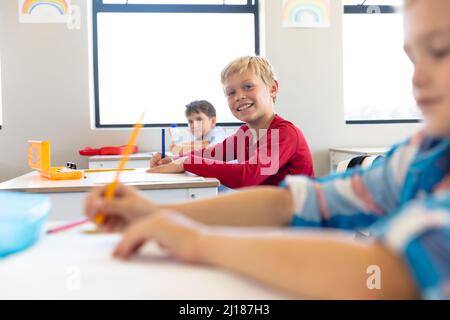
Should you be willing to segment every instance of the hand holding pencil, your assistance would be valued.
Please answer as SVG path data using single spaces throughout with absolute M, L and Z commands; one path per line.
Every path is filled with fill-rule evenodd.
M 157 152 L 159 153 L 155 153 L 150 160 L 150 168 L 152 168 L 163 165 L 171 163 L 172 161 L 171 157 L 167 156 L 167 155 L 163 158 L 161 153 Z
M 93 189 L 86 198 L 85 207 L 85 213 L 90 221 L 95 219 L 95 218 L 100 210 L 104 218 L 101 229 L 108 232 L 121 231 L 131 223 L 135 221 L 151 214 L 162 207 L 160 205 L 142 196 L 136 188 L 118 183 L 114 196 L 111 200 L 106 200 L 104 196 L 108 187 L 109 186 L 105 186 Z
M 134 125 L 133 130 L 127 145 L 125 149 L 116 172 L 115 178 L 113 182 L 105 187 L 104 186 L 105 190 L 102 190 L 101 194 L 104 198 L 106 202 L 111 201 L 116 193 L 116 190 L 119 185 L 119 177 L 122 171 L 126 171 L 125 167 L 128 160 L 135 144 L 136 143 L 139 132 L 142 127 L 142 122 L 145 114 L 142 114 L 139 122 Z M 89 219 L 83 219 L 61 226 L 48 230 L 47 233 L 50 234 L 70 229 L 74 227 L 78 226 L 90 221 Z M 105 216 L 103 212 L 97 210 L 90 218 L 94 220 L 97 226 L 101 226 L 105 221 Z M 102 171 L 104 170 L 91 170 L 91 172 Z
M 142 122 L 145 114 L 142 114 L 139 122 L 135 124 L 131 135 L 118 166 L 114 181 L 109 185 L 108 185 L 104 196 L 106 201 L 110 200 L 114 197 L 115 191 L 119 182 L 120 173 L 123 171 L 132 151 L 137 139 L 139 132 L 142 127 Z M 105 217 L 102 212 L 98 212 L 94 219 L 97 225 L 103 224 Z

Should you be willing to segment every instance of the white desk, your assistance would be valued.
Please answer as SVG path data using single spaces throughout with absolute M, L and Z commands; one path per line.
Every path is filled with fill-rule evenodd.
M 371 156 L 384 155 L 391 149 L 388 147 L 378 147 L 376 148 L 333 148 L 329 149 L 330 159 L 330 171 L 335 172 L 339 163 L 346 160 L 359 156 Z
M 100 186 L 94 182 L 97 178 L 98 174 L 94 173 L 85 174 L 86 178 L 79 180 L 49 180 L 40 176 L 38 172 L 32 172 L 16 178 L 2 183 L 0 183 L 0 190 L 5 191 L 15 191 L 43 193 L 49 195 L 52 202 L 52 208 L 50 214 L 50 220 L 72 220 L 78 218 L 83 215 L 85 195 L 91 188 Z M 211 178 L 205 178 L 205 181 L 199 182 L 162 182 L 133 183 L 132 185 L 143 191 L 143 195 L 150 198 L 155 201 L 162 203 L 176 202 L 207 197 L 216 196 L 220 183 L 217 179 Z M 125 176 L 128 172 L 136 172 L 134 171 L 123 171 L 120 176 Z M 138 169 L 142 174 L 146 174 L 144 169 Z
M 114 156 L 116 155 L 105 155 L 101 156 L 94 156 L 88 157 L 88 169 L 100 169 L 113 168 L 117 168 L 119 163 L 122 156 L 120 155 Z M 131 154 L 129 159 L 126 165 L 126 168 L 148 168 L 150 165 L 150 160 L 152 156 L 153 152 L 145 152 L 141 153 Z
M 289 297 L 279 292 L 232 273 L 215 268 L 182 264 L 167 256 L 154 244 L 144 247 L 139 256 L 127 262 L 112 258 L 111 252 L 120 239 L 120 235 L 85 235 L 80 232 L 80 228 L 87 228 L 84 226 L 77 229 L 43 237 L 36 245 L 26 251 L 9 257 L 0 261 L 0 300 L 7 299 L 285 299 Z

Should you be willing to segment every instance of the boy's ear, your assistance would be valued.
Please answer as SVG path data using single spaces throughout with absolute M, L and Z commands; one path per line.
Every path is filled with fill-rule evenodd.
M 216 117 L 212 117 L 211 120 L 211 126 L 213 129 L 216 125 Z
M 278 93 L 279 88 L 279 84 L 277 80 L 274 80 L 273 85 L 271 87 L 271 94 L 272 98 L 276 98 Z

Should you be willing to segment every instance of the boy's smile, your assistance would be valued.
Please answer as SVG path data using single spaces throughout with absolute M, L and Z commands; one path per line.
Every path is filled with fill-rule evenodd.
M 245 103 L 238 105 L 237 110 L 239 112 L 243 112 L 248 110 L 254 106 L 254 103 Z
M 420 97 L 420 96 L 416 98 L 418 105 L 422 111 L 423 113 L 427 113 L 429 110 L 427 109 L 430 109 L 442 103 L 444 99 L 440 98 L 436 98 L 430 97 L 431 98 L 424 97 Z

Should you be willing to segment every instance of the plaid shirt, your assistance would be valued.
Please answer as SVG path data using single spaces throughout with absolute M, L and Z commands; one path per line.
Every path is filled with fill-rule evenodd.
M 450 299 L 450 140 L 426 137 L 422 132 L 396 146 L 388 153 L 386 158 L 377 160 L 369 169 L 356 168 L 347 172 L 313 180 L 300 176 L 288 176 L 282 185 L 289 188 L 293 195 L 295 203 L 295 212 L 291 225 L 295 227 L 324 227 L 351 230 L 365 230 L 403 257 L 423 297 L 427 299 Z

